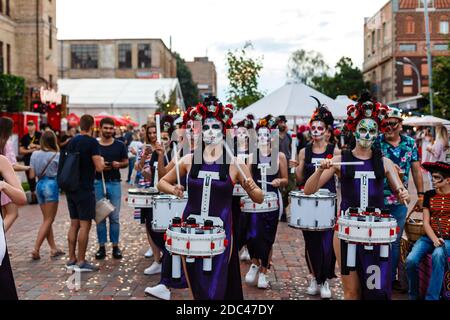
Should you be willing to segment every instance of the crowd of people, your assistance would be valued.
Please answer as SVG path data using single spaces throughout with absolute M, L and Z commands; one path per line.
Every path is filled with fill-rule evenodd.
M 221 221 L 228 245 L 223 253 L 212 258 L 212 271 L 204 273 L 202 258 L 189 261 L 184 256 L 181 282 L 172 278 L 172 256 L 163 233 L 152 229 L 153 208 L 135 208 L 144 228 L 149 248 L 144 256 L 154 258 L 153 263 L 143 272 L 147 275 L 161 274 L 160 281 L 155 286 L 146 288 L 144 293 L 169 301 L 172 289 L 189 288 L 195 300 L 244 300 L 242 281 L 263 290 L 271 289 L 268 273 L 276 262 L 272 258 L 278 224 L 288 219 L 289 196 L 292 190 L 302 190 L 305 195 L 314 195 L 322 188 L 333 194 L 340 192 L 341 202 L 337 212 L 345 212 L 352 208 L 388 210 L 398 226 L 396 241 L 391 244 L 389 259 L 383 259 L 378 245 L 370 251 L 363 245 L 358 245 L 356 251 L 356 269 L 348 266 L 349 243 L 339 238 L 333 228 L 318 231 L 304 230 L 305 256 L 310 275 L 310 282 L 306 293 L 328 299 L 332 297 L 329 280 L 335 278 L 336 261 L 340 267 L 345 299 L 391 299 L 392 289 L 399 289 L 398 273 L 401 240 L 411 196 L 408 192 L 408 183 L 412 180 L 418 193 L 414 210 L 423 211 L 425 235 L 416 242 L 406 261 L 410 299 L 418 299 L 418 267 L 425 254 L 433 254 L 433 271 L 426 299 L 437 300 L 441 294 L 447 257 L 450 253 L 450 165 L 444 161 L 448 148 L 448 136 L 446 128 L 437 128 L 435 142 L 427 129 L 404 132 L 401 111 L 378 102 L 369 95 L 364 93 L 356 104 L 348 107 L 348 117 L 342 128 L 336 129 L 333 115 L 320 101 L 308 124 L 298 127 L 296 137 L 288 128 L 286 117 L 269 115 L 259 120 L 250 115 L 242 121 L 233 121 L 233 106 L 221 104 L 214 96 L 188 109 L 177 126 L 169 115 L 160 115 L 137 130 L 130 125 L 124 133 L 117 128 L 113 119 L 104 118 L 96 129 L 94 118 L 88 114 L 81 117 L 79 129 L 72 128 L 58 138 L 51 129 L 39 133 L 33 120 L 27 123 L 28 132 L 20 141 L 20 153 L 24 165 L 18 164 L 11 145 L 12 119 L 0 118 L 0 192 L 2 196 L 2 207 L 0 242 L 0 299 L 18 299 L 3 231 L 7 232 L 18 216 L 18 207 L 26 203 L 26 197 L 14 171 L 25 171 L 31 195 L 30 204 L 38 203 L 44 216 L 30 258 L 39 260 L 42 243 L 47 240 L 53 257 L 63 256 L 66 252 L 55 241 L 52 225 L 57 214 L 61 188 L 65 192 L 71 224 L 68 234 L 68 254 L 67 269 L 82 272 L 98 271 L 98 267 L 86 257 L 92 221 L 96 219 L 96 205 L 106 198 L 114 208 L 106 218 L 96 224 L 98 248 L 94 259 L 103 260 L 107 254 L 106 245 L 111 242 L 113 259 L 121 259 L 120 238 L 120 217 L 122 198 L 122 180 L 126 181 L 128 187 L 188 199 L 181 220 L 206 210 L 206 214 Z M 242 210 L 243 193 L 235 193 L 235 186 L 241 186 L 247 198 L 255 207 L 266 202 L 269 195 L 275 197 L 277 205 L 261 212 Z M 376 265 L 380 270 L 380 287 L 368 287 L 368 267 Z M 235 160 L 227 161 L 227 138 L 231 135 Z M 366 199 L 361 194 L 361 171 L 368 177 Z M 239 260 L 248 260 L 252 262 L 242 280 Z M 69 171 L 77 181 L 71 184 L 64 180 Z M 423 172 L 432 190 L 425 191 Z M 205 197 L 205 179 L 210 180 Z M 126 180 L 120 171 L 127 168 Z

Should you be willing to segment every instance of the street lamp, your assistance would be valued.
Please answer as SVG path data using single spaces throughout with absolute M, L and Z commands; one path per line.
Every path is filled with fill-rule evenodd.
M 415 64 L 408 58 L 407 57 L 403 57 L 403 61 L 396 61 L 396 64 L 402 66 L 406 65 L 410 65 L 416 74 L 417 75 L 418 85 L 418 96 L 420 95 L 422 91 L 421 76 L 419 70 Z

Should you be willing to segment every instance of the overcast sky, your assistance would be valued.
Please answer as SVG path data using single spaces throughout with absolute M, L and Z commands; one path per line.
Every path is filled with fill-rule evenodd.
M 255 48 L 252 55 L 263 57 L 264 68 L 261 76 L 260 89 L 269 93 L 283 85 L 286 81 L 287 64 L 290 53 L 298 49 L 315 50 L 323 53 L 327 63 L 333 67 L 342 56 L 350 56 L 357 66 L 361 67 L 363 59 L 363 30 L 364 18 L 373 15 L 389 0 L 219 0 L 57 0 L 57 23 L 59 39 L 135 38 L 161 38 L 169 47 L 169 40 L 172 35 L 172 48 L 181 54 L 184 59 L 191 60 L 196 56 L 208 56 L 215 63 L 218 74 L 219 97 L 225 101 L 227 85 L 225 58 L 227 50 L 242 47 L 247 40 L 252 41 Z

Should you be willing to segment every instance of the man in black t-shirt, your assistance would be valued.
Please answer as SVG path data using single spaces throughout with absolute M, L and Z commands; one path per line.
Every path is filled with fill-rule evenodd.
M 115 209 L 109 216 L 109 230 L 110 240 L 113 246 L 112 254 L 115 259 L 122 259 L 122 254 L 118 246 L 119 242 L 120 228 L 121 187 L 121 178 L 120 169 L 128 167 L 128 155 L 127 148 L 124 143 L 118 140 L 114 139 L 114 120 L 110 118 L 103 118 L 100 123 L 100 154 L 105 160 L 105 168 L 103 172 L 103 176 L 105 181 L 106 195 L 102 179 L 102 173 L 96 173 L 95 189 L 96 201 L 106 198 L 110 200 Z M 99 245 L 99 249 L 96 255 L 96 259 L 104 259 L 106 255 L 105 245 L 107 242 L 107 224 L 106 219 L 97 225 L 97 233 Z
M 98 141 L 91 136 L 94 128 L 94 118 L 89 115 L 83 115 L 80 120 L 80 125 L 81 133 L 70 141 L 67 147 L 67 152 L 71 153 L 78 152 L 80 161 L 80 188 L 75 192 L 67 193 L 67 200 L 71 221 L 71 225 L 68 236 L 69 248 L 69 261 L 66 266 L 67 268 L 82 272 L 98 271 L 98 268 L 87 262 L 85 257 L 86 253 L 91 225 L 96 213 L 96 202 L 94 188 L 94 183 L 96 172 L 102 172 L 105 167 L 104 159 L 100 155 L 100 147 Z M 78 242 L 78 255 L 75 254 L 77 242 Z
M 36 131 L 36 125 L 33 120 L 28 120 L 27 125 L 28 133 L 20 139 L 20 143 L 19 154 L 23 155 L 23 159 L 25 166 L 29 166 L 32 154 L 35 151 L 40 150 L 40 143 L 41 133 Z M 37 204 L 37 199 L 35 194 L 36 184 L 36 178 L 30 178 L 29 171 L 26 171 L 26 175 L 27 179 L 32 195 L 32 199 L 31 204 Z

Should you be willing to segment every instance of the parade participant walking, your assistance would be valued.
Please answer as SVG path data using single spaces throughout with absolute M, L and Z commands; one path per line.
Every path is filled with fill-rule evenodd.
M 41 137 L 41 133 L 36 130 L 36 125 L 33 120 L 29 120 L 27 124 L 28 133 L 20 139 L 20 143 L 19 154 L 23 155 L 23 159 L 25 166 L 29 166 L 32 153 L 40 149 L 39 142 Z M 37 204 L 37 200 L 35 192 L 36 188 L 36 179 L 30 177 L 29 171 L 26 172 L 27 179 L 31 193 L 32 199 L 30 204 Z
M 423 205 L 423 222 L 425 233 L 414 245 L 406 260 L 406 267 L 408 276 L 409 288 L 409 296 L 411 300 L 417 300 L 419 295 L 419 278 L 418 271 L 420 263 L 426 254 L 432 254 L 431 277 L 429 282 L 425 299 L 428 300 L 439 300 L 444 279 L 445 266 L 450 255 L 450 164 L 442 162 L 429 163 L 422 164 L 424 168 L 431 173 L 432 177 L 434 190 L 426 192 Z
M 131 179 L 132 177 L 133 171 L 136 161 L 139 150 L 141 150 L 143 144 L 140 140 L 139 136 L 136 132 L 134 135 L 133 133 L 132 139 L 133 139 L 128 147 L 129 168 L 127 179 L 127 183 L 131 185 L 133 183 Z
M 10 138 L 11 138 L 13 131 L 13 127 L 14 123 L 12 119 L 7 117 L 0 117 L 0 155 L 4 155 L 9 161 L 13 168 L 16 172 L 23 171 L 28 171 L 29 167 L 18 164 L 16 159 L 16 155 L 13 149 L 13 144 Z M 2 210 L 4 217 L 4 227 L 6 232 L 9 230 L 18 217 L 18 207 L 4 192 L 1 196 L 1 204 Z
M 8 252 L 1 209 L 0 210 L 0 300 L 18 300 L 18 298 Z M 27 201 L 25 194 L 16 176 L 12 166 L 9 162 L 7 158 L 0 154 L 0 194 L 4 193 L 17 205 L 25 205 Z
M 258 153 L 251 159 L 252 169 L 252 175 L 259 187 L 264 189 L 262 182 L 267 181 L 267 192 L 271 192 L 277 195 L 280 208 L 274 211 L 249 213 L 246 237 L 247 246 L 252 262 L 250 268 L 245 277 L 246 283 L 252 285 L 256 284 L 258 288 L 265 289 L 269 287 L 269 282 L 267 279 L 267 274 L 270 264 L 272 247 L 275 240 L 280 213 L 283 209 L 281 198 L 280 187 L 284 187 L 288 185 L 288 162 L 284 153 L 280 152 L 279 153 L 273 152 L 274 142 L 274 138 L 272 138 L 272 130 L 275 130 L 277 126 L 276 120 L 270 115 L 260 120 L 256 128 L 258 136 Z M 263 179 L 262 173 L 264 167 L 267 171 L 266 179 Z
M 60 154 L 56 136 L 53 131 L 45 131 L 42 135 L 40 142 L 40 150 L 33 153 L 31 157 L 30 164 L 31 168 L 30 173 L 31 178 L 38 177 L 37 190 L 37 197 L 43 216 L 43 221 L 39 229 L 38 235 L 36 240 L 34 249 L 31 254 L 33 260 L 40 260 L 40 248 L 46 238 L 51 250 L 51 257 L 57 257 L 65 254 L 62 250 L 58 248 L 55 242 L 52 225 L 55 219 L 57 213 L 59 201 L 59 188 L 56 179 Z
M 107 220 L 109 220 L 109 231 L 110 241 L 113 247 L 112 254 L 115 259 L 122 259 L 122 253 L 119 247 L 120 227 L 120 214 L 122 194 L 121 191 L 121 178 L 120 169 L 128 167 L 128 160 L 127 149 L 124 143 L 118 140 L 113 137 L 115 124 L 113 118 L 105 118 L 100 121 L 100 136 L 99 145 L 100 154 L 104 159 L 105 163 L 105 167 L 102 173 L 97 172 L 95 183 L 95 191 L 96 201 L 106 198 L 110 200 L 115 209 L 108 217 L 108 218 L 97 224 L 97 236 L 99 245 L 99 249 L 96 254 L 96 259 L 103 260 L 106 255 L 106 250 L 105 245 L 107 242 Z M 104 179 L 106 190 L 106 195 L 103 186 L 103 179 Z
M 210 189 L 210 198 L 208 206 L 208 216 L 217 217 L 222 220 L 227 240 L 230 245 L 226 247 L 225 252 L 212 258 L 213 270 L 209 273 L 203 273 L 203 259 L 197 259 L 192 263 L 187 263 L 183 257 L 183 263 L 186 273 L 188 283 L 195 300 L 212 300 L 239 299 L 242 295 L 242 286 L 238 292 L 230 292 L 228 288 L 231 282 L 237 281 L 229 274 L 230 262 L 239 263 L 238 259 L 231 259 L 232 254 L 238 255 L 233 249 L 234 236 L 232 229 L 232 196 L 234 183 L 239 182 L 255 202 L 263 203 L 263 195 L 252 179 L 243 177 L 234 163 L 228 164 L 226 160 L 227 156 L 224 147 L 224 136 L 225 130 L 231 128 L 232 106 L 224 106 L 213 97 L 205 100 L 204 104 L 200 104 L 191 111 L 192 118 L 202 122 L 202 128 L 204 148 L 198 149 L 201 153 L 201 163 L 196 163 L 194 155 L 187 155 L 179 162 L 179 171 L 180 177 L 188 176 L 188 202 L 183 215 L 184 222 L 191 214 L 199 214 L 203 203 L 206 199 L 203 195 L 204 176 L 211 176 Z M 165 193 L 182 197 L 184 193 L 184 187 L 177 185 L 177 174 L 174 167 L 159 183 L 157 188 Z M 250 177 L 249 169 L 241 165 L 241 169 L 246 176 Z M 239 287 L 240 282 L 235 285 Z
M 144 189 L 156 187 L 155 182 L 159 181 L 159 172 L 164 172 L 165 168 L 164 150 L 162 145 L 157 140 L 157 127 L 156 123 L 150 123 L 146 128 L 146 142 L 137 159 L 135 167 L 139 174 L 138 187 Z M 149 275 L 157 274 L 161 272 L 161 251 L 152 237 L 151 230 L 151 224 L 153 216 L 152 208 L 141 208 L 141 223 L 146 225 L 147 238 L 150 245 L 152 254 L 155 259 L 151 266 L 145 269 L 144 274 Z
M 400 168 L 403 186 L 408 190 L 409 174 L 411 170 L 418 196 L 418 200 L 414 208 L 416 210 L 421 211 L 424 194 L 423 181 L 418 152 L 414 139 L 405 135 L 401 134 L 403 120 L 401 110 L 394 108 L 389 108 L 387 119 L 381 124 L 384 131 L 379 140 L 383 156 L 389 159 Z M 392 191 L 386 180 L 384 187 L 384 200 L 385 206 L 396 220 L 400 231 L 397 236 L 397 240 L 392 245 L 392 273 L 393 289 L 401 289 L 400 281 L 396 280 L 398 264 L 400 259 L 400 242 L 406 221 L 408 207 L 399 202 L 397 197 Z
M 235 150 L 235 154 L 240 164 L 243 165 L 249 166 L 250 148 L 250 141 L 255 142 L 256 140 L 256 136 L 254 130 L 253 115 L 249 114 L 245 119 L 236 124 Z M 236 235 L 237 241 L 235 241 L 238 251 L 242 251 L 240 255 L 240 260 L 245 261 L 250 260 L 250 256 L 246 247 L 246 232 L 248 220 L 248 214 L 241 212 L 241 195 L 233 195 L 233 224 L 234 232 Z M 250 138 L 251 134 L 253 138 Z
M 287 124 L 287 120 L 285 116 L 281 114 L 277 119 L 279 134 L 279 150 L 285 155 L 287 160 L 291 159 L 292 145 L 293 141 L 292 140 L 291 133 L 289 133 Z M 291 178 L 288 175 L 288 185 L 285 187 L 281 187 L 280 190 L 282 196 L 283 206 L 283 210 L 279 221 L 287 222 L 286 209 L 288 205 L 289 198 L 289 194 L 295 187 L 295 179 L 292 174 Z
M 310 273 L 312 277 L 310 284 L 307 290 L 307 294 L 312 295 L 320 294 L 323 299 L 331 298 L 331 293 L 328 280 L 336 277 L 335 272 L 335 268 L 336 258 L 333 249 L 333 243 L 334 229 L 323 231 L 311 231 L 303 230 L 303 235 L 305 243 L 305 256 Z M 339 150 L 336 150 L 335 145 L 327 142 L 325 135 L 328 128 L 333 126 L 334 119 L 330 111 L 318 101 L 319 105 L 312 116 L 309 125 L 311 127 L 312 143 L 308 144 L 305 148 L 301 150 L 298 157 L 299 161 L 290 161 L 292 166 L 297 166 L 296 173 L 297 183 L 303 185 L 315 171 L 316 164 L 325 159 L 340 155 Z M 330 179 L 323 188 L 326 189 L 332 193 L 336 193 L 336 185 L 334 179 Z
M 79 153 L 80 176 L 79 189 L 71 192 L 67 192 L 67 202 L 71 221 L 71 225 L 68 233 L 69 255 L 69 260 L 66 266 L 69 269 L 74 269 L 83 272 L 98 271 L 97 267 L 86 261 L 86 253 L 92 221 L 95 217 L 96 211 L 96 204 L 94 184 L 96 172 L 102 172 L 105 168 L 104 160 L 100 154 L 100 147 L 98 141 L 92 137 L 95 123 L 94 118 L 89 115 L 83 115 L 80 120 L 80 134 L 71 140 L 67 148 L 67 153 Z M 78 254 L 75 253 L 78 242 Z
M 320 166 L 306 182 L 304 191 L 307 196 L 315 193 L 337 175 L 341 184 L 341 213 L 352 207 L 360 208 L 364 210 L 368 207 L 384 208 L 383 190 L 385 176 L 393 187 L 394 191 L 401 202 L 409 201 L 409 196 L 400 179 L 392 161 L 382 156 L 381 150 L 372 148 L 378 135 L 381 122 L 385 119 L 388 107 L 371 99 L 368 94 L 364 94 L 359 100 L 356 106 L 352 105 L 348 107 L 348 117 L 346 123 L 346 127 L 349 132 L 353 132 L 356 139 L 356 147 L 351 151 L 344 150 L 341 156 L 336 156 L 332 159 L 322 160 Z M 356 267 L 355 272 L 347 266 L 348 243 L 343 240 L 338 240 L 335 234 L 335 254 L 340 263 L 345 299 L 351 300 L 360 299 L 391 299 L 391 274 L 390 257 L 385 261 L 380 258 L 380 247 L 376 246 L 370 251 L 366 251 L 363 245 L 356 245 Z M 368 280 L 372 273 L 370 269 L 376 266 L 380 271 L 379 287 L 368 287 Z M 341 162 L 362 162 L 363 164 L 352 166 L 332 165 Z M 361 180 L 367 177 L 366 188 L 364 194 Z

